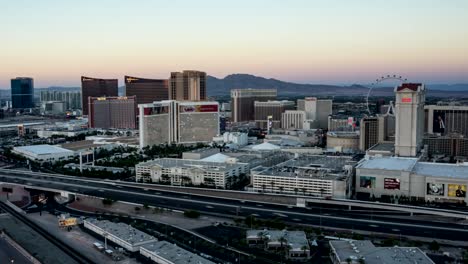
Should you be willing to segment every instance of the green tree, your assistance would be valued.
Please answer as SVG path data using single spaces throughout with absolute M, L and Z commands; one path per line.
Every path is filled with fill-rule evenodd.
M 429 249 L 434 252 L 438 251 L 440 248 L 440 246 L 438 242 L 434 240 L 429 244 Z
M 200 212 L 199 212 L 195 210 L 187 210 L 185 211 L 184 212 L 184 216 L 190 218 L 199 218 L 200 216 Z

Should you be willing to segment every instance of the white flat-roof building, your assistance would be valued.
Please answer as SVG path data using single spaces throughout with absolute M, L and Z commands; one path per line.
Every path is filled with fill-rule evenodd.
M 26 158 L 31 160 L 40 162 L 55 161 L 61 160 L 68 159 L 75 156 L 75 152 L 70 150 L 55 146 L 51 145 L 33 145 L 29 146 L 14 147 L 13 152 Z
M 329 242 L 330 248 L 330 258 L 333 264 L 356 264 L 360 263 L 373 264 L 389 263 L 408 264 L 434 264 L 434 262 L 420 249 L 416 247 L 376 247 L 371 241 L 365 240 L 333 240 Z
M 467 202 L 466 194 L 468 183 L 468 163 L 450 164 L 426 162 L 421 162 L 416 158 L 388 157 L 376 157 L 361 160 L 356 168 L 356 193 L 361 197 L 374 195 L 375 197 L 388 196 L 400 196 L 413 197 L 432 201 L 449 202 Z
M 120 246 L 125 249 L 131 252 L 138 252 L 141 246 L 156 242 L 157 240 L 156 238 L 145 233 L 126 224 L 122 223 L 116 223 L 106 220 L 99 220 L 90 218 L 84 220 L 84 227 L 104 237 Z
M 330 196 L 336 198 L 349 198 L 352 191 L 352 183 L 353 167 L 356 163 L 351 157 L 341 156 L 330 156 L 307 155 L 289 160 L 267 169 L 258 171 L 252 171 L 251 175 L 253 188 L 253 191 L 271 192 L 320 196 Z
M 140 247 L 140 253 L 144 256 L 158 264 L 185 264 L 189 263 L 200 264 L 216 264 L 198 255 L 177 246 L 166 241 L 159 241 L 154 243 L 146 244 Z
M 248 174 L 249 165 L 245 163 L 214 162 L 198 160 L 164 158 L 136 164 L 136 180 L 144 182 L 166 182 L 172 185 L 182 186 L 185 185 L 198 185 L 202 184 L 209 185 L 213 185 L 218 188 L 228 189 L 231 185 L 239 180 L 241 174 Z

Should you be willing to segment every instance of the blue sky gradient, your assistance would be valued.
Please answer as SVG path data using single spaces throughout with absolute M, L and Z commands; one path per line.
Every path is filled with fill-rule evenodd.
M 468 83 L 468 0 L 421 0 L 403 1 L 359 0 L 341 1 L 335 0 L 319 1 L 239 0 L 235 1 L 105 0 L 94 1 L 88 0 L 0 0 L 0 87 L 9 88 L 9 78 L 20 76 L 34 76 L 37 87 L 53 85 L 78 86 L 81 75 L 120 79 L 126 74 L 145 77 L 168 78 L 170 70 L 197 69 L 218 77 L 233 73 L 247 73 L 302 83 L 366 83 L 383 74 L 400 74 L 412 80 L 430 83 Z

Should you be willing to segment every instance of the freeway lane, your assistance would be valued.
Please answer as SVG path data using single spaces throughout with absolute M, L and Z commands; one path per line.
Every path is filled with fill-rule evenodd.
M 152 190 L 151 187 L 146 188 L 138 186 L 128 186 L 123 182 L 116 182 L 98 181 L 95 179 L 90 179 L 66 176 L 51 175 L 24 171 L 21 172 L 0 170 L 0 181 L 9 182 L 25 185 L 31 185 L 58 189 L 76 193 L 83 193 L 88 194 L 88 192 L 78 188 L 84 186 L 93 187 L 93 190 L 100 190 L 109 189 L 120 190 L 135 193 L 142 193 L 162 196 L 161 203 L 164 203 L 164 199 L 171 198 L 187 198 L 204 203 L 217 202 L 226 205 L 231 205 L 239 207 L 254 206 L 261 208 L 265 206 L 272 210 L 287 210 L 293 212 L 299 212 L 308 214 L 338 216 L 359 219 L 364 219 L 388 221 L 389 216 L 394 222 L 407 223 L 413 223 L 421 225 L 429 225 L 446 227 L 451 226 L 455 228 L 460 228 L 460 225 L 453 223 L 432 221 L 432 217 L 427 217 L 428 220 L 424 220 L 409 218 L 407 213 L 384 210 L 371 210 L 349 211 L 334 205 L 324 204 L 317 206 L 305 208 L 296 207 L 288 205 L 265 203 L 260 202 L 209 196 L 197 195 L 172 191 L 156 190 Z M 105 197 L 97 192 L 96 196 Z M 64 186 L 73 187 L 71 188 L 65 188 Z M 53 183 L 61 185 L 56 186 Z
M 270 204 L 221 198 L 217 197 L 208 197 L 197 195 L 175 192 L 147 189 L 139 187 L 131 187 L 116 185 L 116 183 L 111 184 L 94 180 L 90 180 L 79 178 L 50 176 L 41 174 L 36 174 L 28 172 L 16 173 L 11 173 L 14 175 L 7 175 L 3 172 L 0 172 L 0 181 L 11 182 L 24 185 L 31 185 L 69 191 L 79 193 L 92 194 L 79 188 L 85 186 L 92 187 L 92 191 L 108 189 L 120 190 L 135 193 L 142 193 L 160 195 L 162 199 L 161 203 L 164 203 L 164 199 L 171 198 L 187 198 L 201 202 L 207 203 L 216 201 L 225 205 L 231 205 L 240 207 L 247 206 L 256 206 L 260 208 L 266 205 L 269 209 L 276 210 L 288 210 L 294 212 L 300 212 L 310 214 L 317 214 L 339 216 L 351 218 L 369 219 L 376 220 L 387 220 L 389 216 L 394 218 L 393 221 L 408 223 L 414 223 L 418 224 L 442 226 L 452 225 L 456 228 L 460 228 L 460 225 L 447 223 L 434 222 L 430 220 L 426 221 L 410 219 L 408 217 L 397 219 L 396 218 L 400 212 L 394 212 L 378 210 L 354 211 L 349 211 L 338 208 L 328 208 L 329 204 L 322 207 L 303 208 L 274 204 Z M 105 197 L 101 194 L 95 192 L 94 196 Z M 66 186 L 73 188 L 64 188 Z
M 24 185 L 44 187 L 99 197 L 107 197 L 117 200 L 182 210 L 192 209 L 211 214 L 226 216 L 244 216 L 254 215 L 260 218 L 269 219 L 280 218 L 284 221 L 327 227 L 331 227 L 387 233 L 438 238 L 456 240 L 467 240 L 468 230 L 463 226 L 453 224 L 421 221 L 414 220 L 410 221 L 405 221 L 401 219 L 380 219 L 378 215 L 373 216 L 373 220 L 361 218 L 360 219 L 343 211 L 325 215 L 326 209 L 322 209 L 321 215 L 316 208 L 309 209 L 292 207 L 281 205 L 264 204 L 235 200 L 217 199 L 210 197 L 189 196 L 184 194 L 170 193 L 163 193 L 159 191 L 143 190 L 139 188 L 119 187 L 107 184 L 102 184 L 91 182 L 85 184 L 81 181 L 46 179 L 41 176 L 32 176 L 28 179 L 16 177 L 6 176 L 2 173 L 0 177 L 0 181 L 7 181 Z M 362 217 L 368 217 L 367 213 Z

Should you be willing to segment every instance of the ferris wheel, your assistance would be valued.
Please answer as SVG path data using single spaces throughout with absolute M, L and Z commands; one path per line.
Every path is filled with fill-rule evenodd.
M 387 75 L 379 78 L 374 81 L 369 87 L 368 94 L 367 92 L 366 99 L 366 103 L 367 111 L 369 115 L 372 115 L 369 105 L 369 98 L 373 89 L 383 83 L 387 81 L 397 81 L 401 83 L 406 82 L 407 80 L 408 79 L 398 75 Z M 390 106 L 389 109 L 386 114 L 389 115 L 394 115 L 394 110 L 393 113 L 389 110 L 393 109 L 393 102 L 390 102 Z

